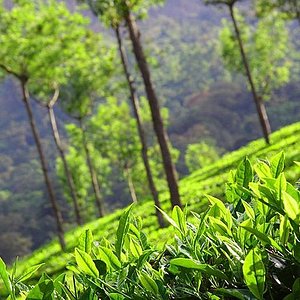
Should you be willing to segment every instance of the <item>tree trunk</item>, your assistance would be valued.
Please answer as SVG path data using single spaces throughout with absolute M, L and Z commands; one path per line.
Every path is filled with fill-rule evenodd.
M 91 178 L 93 190 L 94 192 L 96 205 L 98 209 L 99 218 L 104 216 L 104 212 L 103 203 L 101 195 L 100 188 L 95 169 L 94 169 L 90 153 L 86 137 L 85 130 L 82 123 L 82 119 L 79 119 L 79 122 L 82 133 L 82 137 L 83 145 L 86 157 L 89 170 Z
M 53 136 L 55 143 L 63 163 L 65 174 L 66 175 L 69 188 L 73 204 L 75 215 L 76 223 L 79 225 L 83 224 L 82 223 L 82 219 L 80 213 L 77 194 L 76 195 L 76 190 L 73 178 L 70 170 L 66 158 L 59 134 L 55 116 L 53 106 L 50 104 L 48 104 L 47 107 L 49 117 Z
M 182 207 L 178 187 L 176 170 L 172 160 L 168 142 L 168 136 L 164 126 L 160 111 L 158 99 L 155 92 L 151 78 L 151 76 L 147 62 L 144 53 L 140 40 L 140 33 L 138 29 L 135 21 L 129 12 L 126 18 L 126 24 L 128 28 L 134 52 L 138 66 L 142 75 L 147 96 L 151 112 L 154 130 L 156 134 L 161 151 L 164 168 L 166 174 L 170 195 L 172 207 L 176 206 Z
M 240 32 L 239 29 L 234 13 L 234 7 L 233 5 L 229 5 L 230 13 L 231 17 L 234 27 L 239 46 L 242 59 L 243 63 L 251 90 L 256 107 L 257 112 L 262 130 L 265 140 L 267 144 L 270 144 L 269 136 L 271 133 L 271 129 L 268 117 L 264 103 L 262 99 L 257 93 L 252 77 L 252 76 L 249 65 L 243 45 Z
M 47 167 L 46 160 L 40 139 L 39 134 L 37 130 L 30 102 L 29 95 L 26 84 L 26 81 L 21 81 L 22 97 L 25 105 L 29 120 L 33 136 L 35 141 L 39 156 L 44 177 L 44 179 L 47 189 L 54 214 L 56 222 L 57 228 L 57 232 L 60 244 L 63 251 L 67 250 L 64 238 L 63 221 L 62 217 L 53 189 L 49 176 Z
M 161 208 L 159 197 L 154 181 L 152 173 L 150 166 L 148 155 L 148 148 L 144 129 L 142 124 L 142 120 L 140 112 L 139 102 L 136 91 L 134 81 L 129 71 L 129 66 L 125 50 L 123 46 L 122 39 L 120 33 L 119 26 L 115 30 L 118 43 L 119 52 L 124 71 L 127 80 L 128 86 L 130 93 L 130 98 L 133 110 L 137 125 L 138 132 L 141 144 L 141 152 L 144 165 L 148 182 L 148 185 L 150 190 L 156 206 L 155 208 L 158 221 L 160 228 L 165 227 L 164 219 L 161 213 L 158 208 Z
M 133 203 L 137 203 L 138 201 L 135 189 L 132 178 L 130 170 L 126 165 L 124 168 L 124 170 L 125 176 L 127 180 L 128 186 L 130 192 L 131 198 Z

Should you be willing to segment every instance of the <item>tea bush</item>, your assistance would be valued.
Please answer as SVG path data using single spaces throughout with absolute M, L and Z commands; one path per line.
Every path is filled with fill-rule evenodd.
M 300 138 L 300 123 L 296 123 L 285 127 L 271 134 L 272 145 L 267 145 L 262 139 L 254 141 L 236 151 L 226 154 L 216 162 L 207 167 L 205 167 L 180 180 L 180 192 L 183 203 L 187 205 L 187 211 L 194 211 L 199 213 L 207 208 L 208 201 L 204 194 L 209 194 L 225 201 L 225 191 L 224 186 L 231 170 L 236 168 L 240 162 L 246 155 L 252 163 L 258 158 L 269 158 L 283 149 L 285 150 L 285 173 L 287 180 L 294 183 L 300 176 L 300 169 L 292 161 L 299 160 Z M 28 267 L 45 262 L 45 263 L 33 276 L 33 280 L 37 280 L 45 272 L 53 277 L 58 275 L 65 271 L 66 261 L 71 259 L 79 237 L 83 231 L 89 228 L 93 232 L 94 238 L 100 240 L 103 236 L 113 242 L 114 232 L 118 225 L 118 221 L 124 209 L 120 209 L 104 217 L 88 223 L 83 226 L 75 228 L 67 232 L 65 236 L 68 248 L 66 252 L 62 252 L 56 239 L 36 250 L 29 256 L 21 259 L 18 263 L 18 272 L 22 273 L 26 271 Z M 158 249 L 162 249 L 165 242 L 172 239 L 172 230 L 170 227 L 158 230 L 157 223 L 152 199 L 146 199 L 137 204 L 133 209 L 134 215 L 143 219 L 143 230 L 147 235 L 149 241 L 156 244 Z M 163 209 L 169 212 L 169 195 L 165 192 L 161 192 L 160 198 Z M 189 215 L 189 221 L 192 221 L 192 215 Z
M 268 160 L 261 160 L 252 165 L 246 157 L 239 165 L 236 171 L 231 171 L 225 192 L 227 203 L 208 195 L 209 207 L 202 214 L 188 213 L 175 206 L 170 216 L 162 212 L 171 225 L 174 240 L 159 250 L 156 245 L 150 243 L 142 230 L 142 219 L 133 216 L 131 206 L 121 215 L 114 242 L 103 239 L 94 242 L 91 231 L 87 229 L 80 237 L 73 259 L 68 262 L 67 267 L 68 271 L 54 279 L 44 274 L 34 286 L 24 284 L 37 270 L 40 265 L 30 268 L 17 278 L 15 266 L 9 274 L 2 259 L 0 263 L 0 274 L 5 288 L 10 295 L 10 299 L 17 299 L 17 294 L 23 299 L 77 299 L 185 299 L 300 299 L 300 191 L 287 181 L 284 172 L 284 154 L 280 153 Z

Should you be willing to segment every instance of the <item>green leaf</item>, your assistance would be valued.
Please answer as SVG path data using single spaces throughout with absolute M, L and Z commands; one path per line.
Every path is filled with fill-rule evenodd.
M 200 222 L 198 227 L 197 232 L 194 239 L 193 244 L 195 249 L 195 246 L 198 241 L 204 233 L 206 229 L 206 225 L 205 222 L 207 218 L 208 212 L 209 214 L 209 209 L 206 210 L 206 211 L 201 214 L 201 217 Z
M 280 222 L 279 233 L 280 241 L 284 246 L 288 241 L 290 230 L 290 228 L 288 220 L 288 216 L 286 215 L 280 217 Z
M 113 300 L 123 300 L 126 298 L 122 295 L 117 293 L 110 293 L 109 296 L 110 299 Z
M 99 253 L 98 258 L 104 261 L 110 270 L 112 268 L 117 270 L 121 268 L 121 263 L 117 256 L 115 255 L 111 249 L 104 247 L 102 247 L 102 246 L 98 248 Z
M 24 273 L 17 278 L 16 279 L 17 282 L 20 282 L 25 281 L 31 277 L 40 267 L 44 265 L 44 263 L 34 266 L 30 267 L 26 270 L 25 269 Z
M 33 289 L 31 289 L 26 298 L 26 300 L 52 300 L 53 298 L 54 286 L 53 282 L 47 275 L 43 274 L 39 281 L 37 285 L 35 285 Z
M 231 229 L 233 221 L 232 222 L 232 217 L 230 212 L 226 207 L 222 201 L 214 197 L 209 195 L 205 195 L 209 201 L 212 205 L 212 206 L 209 213 L 213 217 L 218 219 L 222 219 L 221 218 L 227 223 L 227 227 L 230 229 Z
M 6 269 L 6 266 L 4 262 L 0 256 L 0 277 L 1 277 L 5 287 L 8 293 L 11 294 L 12 292 L 12 288 L 11 283 L 9 277 L 9 275 Z
M 277 249 L 277 250 L 282 251 L 282 248 L 280 247 L 276 241 L 267 235 L 261 232 L 255 228 L 244 226 L 240 226 L 243 228 L 253 234 L 261 241 L 272 246 Z
M 296 242 L 293 248 L 293 255 L 295 259 L 296 259 L 299 264 L 300 262 L 300 243 Z
M 187 227 L 185 215 L 184 213 L 179 206 L 175 206 L 173 209 L 172 214 L 172 218 L 176 223 L 180 229 L 180 231 L 184 234 L 186 233 L 187 229 Z
M 239 165 L 237 169 L 235 177 L 235 182 L 236 180 L 237 184 L 248 189 L 249 181 L 250 183 L 253 177 L 253 172 L 252 168 L 251 163 L 247 157 L 239 164 Z
M 213 217 L 208 217 L 209 220 L 212 227 L 222 235 L 227 236 L 232 236 L 232 233 L 225 223 L 218 219 Z
M 187 258 L 177 258 L 170 260 L 170 264 L 179 267 L 183 267 L 189 269 L 199 270 L 211 276 L 215 276 L 222 279 L 226 280 L 227 278 L 227 276 L 221 271 L 207 264 L 202 264 L 191 259 Z
M 93 260 L 98 271 L 100 276 L 102 275 L 106 275 L 107 273 L 107 265 L 103 260 L 97 259 L 95 260 Z
M 75 248 L 75 259 L 77 264 L 79 268 L 82 272 L 95 278 L 97 278 L 99 277 L 99 273 L 97 268 L 90 255 L 83 251 L 78 249 L 79 248 Z
M 93 237 L 92 233 L 90 229 L 87 229 L 80 235 L 79 240 L 78 249 L 87 253 L 90 254 L 92 249 Z
M 250 250 L 245 259 L 243 267 L 243 273 L 245 282 L 249 289 L 255 297 L 259 299 L 259 300 L 263 300 L 264 289 L 266 272 L 265 267 L 263 263 L 260 251 L 256 248 L 251 250 Z
M 270 160 L 271 166 L 270 166 L 273 177 L 276 178 L 280 175 L 284 168 L 284 166 L 285 156 L 283 152 L 281 152 L 271 158 Z
M 300 218 L 300 210 L 299 203 L 291 196 L 288 193 L 284 192 L 283 193 L 283 201 L 284 209 L 288 217 L 294 221 L 295 223 L 299 225 L 300 221 L 299 216 Z
M 140 272 L 139 275 L 139 279 L 141 283 L 141 284 L 147 291 L 152 293 L 156 295 L 158 294 L 159 290 L 157 285 L 155 281 L 145 272 Z
M 255 165 L 254 168 L 255 171 L 260 179 L 263 180 L 265 178 L 272 178 L 273 176 L 271 172 L 271 170 L 269 166 L 268 166 L 266 162 L 261 161 Z
M 253 209 L 246 201 L 242 200 L 242 203 L 245 209 L 245 211 L 248 217 L 253 220 L 255 219 L 255 213 Z
M 120 218 L 118 227 L 117 232 L 117 237 L 115 245 L 116 253 L 118 258 L 121 259 L 121 254 L 125 238 L 127 233 L 129 229 L 129 219 L 133 204 L 127 208 Z
M 130 237 L 129 240 L 129 248 L 131 253 L 134 257 L 139 258 L 143 251 L 141 247 L 137 241 L 133 238 Z
M 282 201 L 282 197 L 283 197 L 282 195 L 285 190 L 286 192 L 287 187 L 287 183 L 284 173 L 281 173 L 276 180 L 275 186 L 277 191 L 279 200 L 281 205 Z
M 165 212 L 158 207 L 156 207 L 163 215 L 166 220 L 175 228 L 182 234 L 183 234 L 183 233 L 177 223 Z
M 233 297 L 237 299 L 244 300 L 245 300 L 245 298 L 243 294 L 239 291 L 236 289 L 231 289 L 219 288 L 215 290 L 217 294 L 218 293 L 219 293 L 223 295 L 230 296 L 230 298 Z
M 300 202 L 300 193 L 292 184 L 288 183 L 287 182 L 286 191 L 291 197 L 293 197 L 299 204 Z
M 64 286 L 66 274 L 62 274 L 60 275 L 56 278 L 53 280 L 54 288 L 56 292 L 61 297 L 63 298 L 61 299 L 67 299 L 66 293 L 65 292 L 63 288 L 62 289 L 63 284 Z

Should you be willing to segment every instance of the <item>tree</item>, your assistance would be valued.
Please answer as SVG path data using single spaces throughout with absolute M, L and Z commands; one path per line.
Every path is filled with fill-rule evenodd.
M 224 5 L 228 8 L 233 26 L 234 27 L 235 37 L 237 41 L 240 54 L 245 73 L 247 78 L 256 108 L 258 116 L 262 130 L 264 138 L 267 144 L 271 143 L 270 142 L 269 136 L 271 132 L 271 128 L 265 106 L 262 97 L 258 94 L 257 89 L 254 82 L 254 78 L 251 72 L 251 68 L 250 66 L 248 57 L 245 50 L 244 43 L 242 38 L 242 34 L 239 27 L 235 13 L 235 5 L 240 0 L 205 0 L 206 4 L 220 5 L 218 4 Z
M 54 110 L 54 106 L 58 100 L 59 94 L 59 88 L 55 86 L 55 91 L 53 97 L 49 101 L 45 103 L 42 101 L 35 101 L 40 105 L 46 108 L 48 114 L 52 135 L 63 165 L 65 175 L 67 180 L 65 182 L 68 187 L 72 202 L 75 214 L 76 223 L 81 226 L 82 222 L 82 218 L 80 212 L 77 194 L 75 185 L 72 173 L 69 166 L 66 156 L 63 144 L 61 140 L 57 124 Z
M 291 65 L 288 56 L 288 33 L 285 27 L 284 20 L 275 12 L 260 19 L 255 26 L 246 25 L 241 18 L 240 26 L 242 34 L 244 46 L 249 54 L 248 59 L 249 65 L 253 79 L 258 95 L 264 100 L 269 100 L 274 89 L 280 87 L 289 82 L 289 72 Z M 232 31 L 231 27 L 225 22 L 224 27 L 220 34 L 223 58 L 226 66 L 233 71 L 244 74 L 244 70 Z
M 98 15 L 103 18 L 105 23 L 115 31 L 116 38 L 118 46 L 119 54 L 127 82 L 130 95 L 130 99 L 133 111 L 134 116 L 136 120 L 136 124 L 141 145 L 141 153 L 145 170 L 147 175 L 148 185 L 152 195 L 154 202 L 156 206 L 156 212 L 158 220 L 160 227 L 165 227 L 164 220 L 162 214 L 159 209 L 161 206 L 159 199 L 159 195 L 155 184 L 150 166 L 148 155 L 148 150 L 147 139 L 143 125 L 143 121 L 141 116 L 140 109 L 139 101 L 136 89 L 134 80 L 130 73 L 126 50 L 124 46 L 120 29 L 121 23 L 121 19 L 115 17 L 114 14 L 110 14 L 111 11 L 105 7 L 105 2 L 101 1 L 88 1 L 93 12 L 98 16 Z M 101 6 L 104 4 L 104 7 Z
M 256 9 L 259 16 L 264 16 L 268 14 L 273 10 L 277 10 L 281 12 L 289 19 L 297 19 L 300 25 L 300 1 L 298 0 L 256 0 Z
M 86 135 L 85 120 L 92 112 L 94 100 L 106 93 L 106 87 L 110 77 L 114 69 L 113 58 L 114 60 L 114 50 L 103 46 L 103 42 L 101 36 L 90 31 L 87 36 L 86 42 L 78 47 L 72 62 L 68 67 L 72 70 L 67 82 L 61 88 L 61 99 L 60 104 L 64 111 L 70 116 L 76 119 L 81 130 L 82 143 L 88 166 L 93 189 L 95 197 L 95 202 L 98 210 L 98 214 L 101 218 L 104 214 L 104 205 L 101 193 L 101 189 L 98 177 L 92 160 L 90 147 L 88 139 Z
M 93 188 L 91 179 L 89 166 L 87 164 L 86 154 L 82 140 L 82 130 L 74 124 L 67 124 L 66 129 L 70 145 L 66 157 L 67 160 L 73 175 L 74 180 L 81 213 L 85 221 L 90 220 L 95 214 L 95 195 L 94 192 L 90 196 L 90 189 Z M 95 149 L 94 144 L 90 139 L 88 139 L 90 160 L 94 170 L 97 182 L 101 182 L 101 199 L 103 194 L 109 190 L 109 187 L 106 181 L 111 171 L 109 163 L 105 158 L 101 157 L 101 154 Z M 63 165 L 61 159 L 57 159 L 57 171 L 61 181 L 65 187 L 66 177 L 63 171 Z M 65 191 L 68 200 L 71 200 L 66 190 Z M 99 215 L 99 211 L 98 213 L 95 215 Z M 98 206 L 97 208 L 96 213 L 98 210 Z
M 107 158 L 123 172 L 123 177 L 126 179 L 132 200 L 132 202 L 137 202 L 138 200 L 132 178 L 132 170 L 139 160 L 140 145 L 137 134 L 135 120 L 131 117 L 129 107 L 125 101 L 119 103 L 115 97 L 108 97 L 106 103 L 99 104 L 98 111 L 90 120 L 88 124 L 89 132 L 94 138 L 95 147 L 100 151 L 102 156 Z
M 10 11 L 1 6 L 0 35 L 1 48 L 0 51 L 0 67 L 8 74 L 13 76 L 17 79 L 21 86 L 22 100 L 25 106 L 34 139 L 37 149 L 49 197 L 56 221 L 58 236 L 62 249 L 65 249 L 64 233 L 62 216 L 60 210 L 49 176 L 48 166 L 32 110 L 30 98 L 30 92 L 31 86 L 41 81 L 43 84 L 48 83 L 61 76 L 63 71 L 60 66 L 67 56 L 71 58 L 76 48 L 74 41 L 79 40 L 86 23 L 85 19 L 79 14 L 71 14 L 62 3 L 57 3 L 53 1 L 33 3 L 32 1 L 18 1 Z M 66 56 L 59 55 L 63 50 Z
M 158 98 L 152 81 L 150 71 L 140 39 L 140 33 L 136 23 L 136 19 L 133 13 L 134 12 L 137 17 L 142 17 L 150 6 L 156 4 L 163 2 L 162 0 L 143 1 L 141 0 L 136 1 L 132 0 L 128 1 L 121 0 L 107 1 L 101 1 L 96 0 L 92 1 L 88 1 L 94 8 L 103 14 L 105 11 L 104 18 L 110 24 L 117 24 L 117 26 L 123 22 L 125 22 L 129 32 L 129 34 L 137 64 L 142 76 L 146 93 L 148 99 L 152 117 L 154 131 L 157 137 L 161 152 L 170 194 L 170 199 L 173 206 L 177 205 L 182 207 L 177 182 L 177 176 L 174 164 L 173 164 L 169 147 L 169 139 L 162 120 Z
M 189 144 L 188 146 L 185 155 L 185 161 L 190 173 L 191 173 L 200 169 L 218 160 L 219 159 L 219 155 L 216 149 L 213 144 L 205 142 L 199 142 L 201 143 Z

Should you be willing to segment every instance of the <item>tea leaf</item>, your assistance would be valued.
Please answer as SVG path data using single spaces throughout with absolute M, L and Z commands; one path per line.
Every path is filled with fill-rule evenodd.
M 90 255 L 83 251 L 77 248 L 75 250 L 75 259 L 78 266 L 81 271 L 95 278 L 99 277 L 99 273 L 97 268 Z
M 91 253 L 92 247 L 93 237 L 92 233 L 90 229 L 87 229 L 80 235 L 79 240 L 78 249 L 79 249 L 89 254 Z
M 117 293 L 110 293 L 109 296 L 110 299 L 113 300 L 123 300 L 126 298 L 122 295 Z
M 159 289 L 156 283 L 148 274 L 144 272 L 140 272 L 139 275 L 139 279 L 143 287 L 148 291 L 154 294 L 158 294 Z
M 282 251 L 282 249 L 275 240 L 265 234 L 254 228 L 245 226 L 241 226 L 241 227 L 255 235 L 259 240 L 274 247 L 275 248 L 280 251 Z
M 265 162 L 261 161 L 255 165 L 254 168 L 255 171 L 259 178 L 262 180 L 265 178 L 272 178 L 273 176 L 271 172 L 271 170 L 269 166 Z
M 245 211 L 248 217 L 253 220 L 255 219 L 255 213 L 253 209 L 246 201 L 242 200 L 242 203 L 245 209 Z
M 281 152 L 271 158 L 270 161 L 271 165 L 270 167 L 273 177 L 276 178 L 280 175 L 284 168 L 284 166 L 285 156 L 283 152 Z
M 170 264 L 179 267 L 183 267 L 189 269 L 193 269 L 202 271 L 208 275 L 213 276 L 215 276 L 226 280 L 227 278 L 227 276 L 221 271 L 207 264 L 202 264 L 195 261 L 191 259 L 187 258 L 175 258 L 170 261 Z
M 30 267 L 20 276 L 16 279 L 17 282 L 21 282 L 26 280 L 30 278 L 40 267 L 44 265 L 44 263 L 34 266 Z
M 10 295 L 12 292 L 12 288 L 8 273 L 6 269 L 6 266 L 4 262 L 1 258 L 0 256 L 0 277 L 1 277 L 5 287 L 8 293 L 9 291 Z
M 180 231 L 184 234 L 186 233 L 187 229 L 187 227 L 185 215 L 179 206 L 175 206 L 173 209 L 172 214 L 172 218 L 176 223 L 180 229 Z
M 287 193 L 285 192 L 283 192 L 283 199 L 284 209 L 289 218 L 293 220 L 295 223 L 299 224 L 300 209 L 299 204 L 294 198 Z
M 263 300 L 264 287 L 265 283 L 265 277 L 266 273 L 264 264 L 263 263 L 260 251 L 256 248 L 251 250 L 250 250 L 245 259 L 243 267 L 243 273 L 245 281 L 246 284 L 255 297 L 259 299 L 259 300 Z
M 116 252 L 117 256 L 120 260 L 121 257 L 121 254 L 125 238 L 126 235 L 129 229 L 129 218 L 131 211 L 133 207 L 133 205 L 132 203 L 125 211 L 120 218 L 118 227 L 117 232 L 117 237 L 115 245 Z
M 239 185 L 247 188 L 250 181 L 252 180 L 253 176 L 253 172 L 251 164 L 248 158 L 246 157 L 239 165 L 235 177 L 236 175 L 235 179 L 238 184 Z
M 99 250 L 99 254 L 98 258 L 104 261 L 109 268 L 117 269 L 121 268 L 121 263 L 118 258 L 112 251 L 112 250 L 106 247 L 99 247 L 98 250 Z
M 136 241 L 132 238 L 130 238 L 129 241 L 129 246 L 130 252 L 131 252 L 133 256 L 138 258 L 142 253 L 143 252 L 141 247 L 137 241 Z

